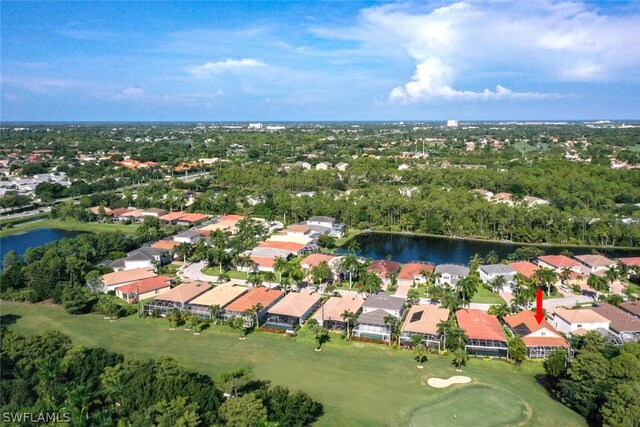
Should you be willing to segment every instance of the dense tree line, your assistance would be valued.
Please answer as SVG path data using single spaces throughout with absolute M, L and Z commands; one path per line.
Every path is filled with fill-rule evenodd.
M 620 426 L 638 426 L 640 422 L 640 342 L 630 342 L 620 346 L 615 346 L 593 330 L 583 337 L 572 338 L 572 348 L 576 353 L 568 363 L 566 351 L 557 349 L 545 362 L 547 386 L 561 398 L 563 402 L 584 416 L 591 425 Z
M 270 387 L 268 381 L 257 381 L 252 378 L 250 368 L 240 368 L 223 374 L 215 380 L 207 376 L 187 371 L 171 358 L 164 356 L 154 360 L 139 360 L 97 348 L 74 345 L 68 337 L 56 331 L 48 331 L 41 335 L 22 336 L 3 327 L 0 354 L 3 369 L 0 374 L 0 404 L 3 413 L 15 414 L 30 413 L 58 413 L 74 425 L 92 426 L 127 425 L 168 427 L 179 426 L 190 427 L 215 425 L 244 426 L 270 423 L 281 426 L 304 426 L 314 423 L 323 413 L 322 405 L 303 392 L 292 392 L 281 386 Z M 234 395 L 225 400 L 223 394 L 231 386 Z

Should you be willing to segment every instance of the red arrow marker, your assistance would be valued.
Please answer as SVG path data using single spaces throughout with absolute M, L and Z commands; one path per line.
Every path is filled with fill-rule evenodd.
M 539 324 L 541 323 L 544 318 L 543 307 L 542 308 L 543 298 L 543 293 L 542 289 L 537 289 L 536 295 L 537 303 L 536 309 L 536 313 L 535 317 Z

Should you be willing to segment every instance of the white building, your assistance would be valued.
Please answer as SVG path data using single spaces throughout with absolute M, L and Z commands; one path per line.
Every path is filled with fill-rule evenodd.
M 504 277 L 505 281 L 505 285 L 503 287 L 501 291 L 510 290 L 512 282 L 516 272 L 513 268 L 508 265 L 504 264 L 490 264 L 480 266 L 478 271 L 481 279 L 483 283 L 490 284 L 498 277 Z
M 315 166 L 316 170 L 326 170 L 332 167 L 332 164 L 328 162 L 323 162 L 319 163 Z
M 578 333 L 579 334 L 591 330 L 603 329 L 608 331 L 609 327 L 610 321 L 603 316 L 590 309 L 581 309 L 573 310 L 558 308 L 555 312 L 553 317 L 550 323 L 559 331 L 568 334 Z
M 458 121 L 456 120 L 447 120 L 447 127 L 457 127 L 458 125 Z

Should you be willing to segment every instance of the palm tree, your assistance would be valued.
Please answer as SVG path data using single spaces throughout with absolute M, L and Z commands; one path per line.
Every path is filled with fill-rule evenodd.
M 389 340 L 389 344 L 390 346 L 392 342 L 397 334 L 397 330 L 398 328 L 399 322 L 398 318 L 392 315 L 389 315 L 384 317 L 384 322 L 388 327 L 390 337 Z
M 181 313 L 181 320 L 184 321 L 184 330 L 187 331 L 191 329 L 189 329 L 193 315 L 188 311 L 183 311 L 185 312 Z
M 462 366 L 466 365 L 467 362 L 469 358 L 465 350 L 460 348 L 459 348 L 454 351 L 453 355 L 453 359 L 452 361 L 454 365 L 455 365 L 458 371 L 460 371 Z
M 492 287 L 493 292 L 498 293 L 503 290 L 503 289 L 507 282 L 505 276 L 502 275 L 496 276 L 492 282 L 490 282 L 491 289 Z
M 279 274 L 279 278 L 278 279 L 281 284 L 283 275 L 287 272 L 289 264 L 288 265 L 287 260 L 282 257 L 279 256 L 275 258 L 274 265 L 274 270 Z
M 246 336 L 246 319 L 240 316 L 234 316 L 230 319 L 229 320 L 229 324 L 233 329 L 237 329 L 241 331 L 241 337 L 238 339 L 244 340 Z
M 534 272 L 532 277 L 537 284 L 542 287 L 547 286 L 547 297 L 550 293 L 551 284 L 557 280 L 557 275 L 553 270 L 546 268 L 540 268 Z
M 571 277 L 572 271 L 570 268 L 564 267 L 558 274 L 558 278 L 564 286 L 565 285 L 566 285 L 569 278 Z
M 610 266 L 605 273 L 605 278 L 609 285 L 613 284 L 612 283 L 620 278 L 620 275 L 617 268 L 614 266 Z
M 186 264 L 186 258 L 191 255 L 192 251 L 193 248 L 191 244 L 187 243 L 181 243 L 175 247 L 174 250 L 177 256 L 184 258 L 183 259 L 183 263 Z
M 396 288 L 397 286 L 397 279 L 398 273 L 396 272 L 390 271 L 386 273 L 385 277 L 389 282 L 389 289 L 392 290 Z
M 251 309 L 252 315 L 255 316 L 255 322 L 254 329 L 255 331 L 259 330 L 259 316 L 264 307 L 261 303 L 258 303 L 251 307 Z
M 494 315 L 496 316 L 501 320 L 503 320 L 505 316 L 509 315 L 510 313 L 510 309 L 508 305 L 504 302 L 503 303 L 497 304 L 490 306 L 488 310 L 488 314 Z
M 262 279 L 259 273 L 255 272 L 253 272 L 247 277 L 247 282 L 253 286 L 254 287 L 259 287 L 262 283 Z
M 374 273 L 370 272 L 366 272 L 358 276 L 362 278 L 363 291 L 368 295 L 375 294 L 379 292 L 382 288 L 382 281 L 378 275 Z
M 177 323 L 180 319 L 180 312 L 174 309 L 167 313 L 166 318 L 169 322 L 170 326 L 170 330 L 176 329 L 173 327 L 173 323 Z
M 587 281 L 588 286 L 597 291 L 602 292 L 608 292 L 609 290 L 609 285 L 606 279 L 600 276 L 593 274 L 591 275 L 590 275 Z
M 475 271 L 480 265 L 484 263 L 484 259 L 477 253 L 470 258 L 469 264 L 469 268 L 471 271 Z
M 449 334 L 449 348 L 453 350 L 463 348 L 464 350 L 465 345 L 468 340 L 468 338 L 463 330 L 457 326 L 455 326 L 450 329 Z
M 492 250 L 486 255 L 485 260 L 488 264 L 495 264 L 499 262 L 499 258 L 498 254 L 494 251 Z
M 213 305 L 209 307 L 209 310 L 213 323 L 217 325 L 222 309 L 220 305 Z
M 342 320 L 346 322 L 347 339 L 350 339 L 351 327 L 355 326 L 356 318 L 356 314 L 349 310 L 346 310 L 341 313 L 341 316 Z
M 246 268 L 246 280 L 248 281 L 250 272 L 253 272 L 255 265 L 257 265 L 249 256 L 244 255 L 240 256 L 239 256 L 236 262 L 237 265 L 242 268 Z
M 443 336 L 443 346 L 446 350 L 447 346 L 447 337 L 450 333 L 450 332 L 455 326 L 454 321 L 452 320 L 442 320 L 436 325 L 437 327 L 437 332 L 441 335 Z
M 447 308 L 451 313 L 455 313 L 461 305 L 457 294 L 450 289 L 445 289 L 442 299 L 442 303 L 443 307 Z
M 271 272 L 272 271 L 268 271 L 263 273 L 263 277 L 265 282 L 270 283 L 270 284 L 275 282 L 276 281 L 276 277 L 275 273 Z
M 467 276 L 462 278 L 457 282 L 456 287 L 457 291 L 459 292 L 462 297 L 464 306 L 466 305 L 474 294 L 477 292 L 478 285 L 475 278 L 471 276 Z
M 357 271 L 358 267 L 360 266 L 358 257 L 352 253 L 345 255 L 342 261 L 341 265 L 341 269 L 348 271 L 349 275 L 349 289 L 352 290 L 352 280 L 354 272 Z
M 347 245 L 347 249 L 350 254 L 354 254 L 357 252 L 361 249 L 360 245 L 357 240 L 353 239 L 351 239 Z
M 219 272 L 221 275 L 223 271 L 222 268 L 223 264 L 228 260 L 228 254 L 223 247 L 215 247 L 210 249 L 208 256 L 209 264 L 217 264 L 219 268 Z
M 321 351 L 321 347 L 323 343 L 327 341 L 329 337 L 328 332 L 324 327 L 325 326 L 319 323 L 316 318 L 312 318 L 307 321 L 307 325 L 311 331 L 315 334 L 316 347 L 315 350 L 317 351 Z
M 420 343 L 415 346 L 414 351 L 414 358 L 418 363 L 418 368 L 421 369 L 423 368 L 423 363 L 428 360 L 428 349 L 424 344 Z

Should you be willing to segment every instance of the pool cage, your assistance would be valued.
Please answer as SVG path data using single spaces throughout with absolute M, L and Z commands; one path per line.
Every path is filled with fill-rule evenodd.
M 504 358 L 508 357 L 508 353 L 507 342 L 499 340 L 475 339 L 470 339 L 465 346 L 467 353 L 472 356 L 487 357 L 495 357 Z

